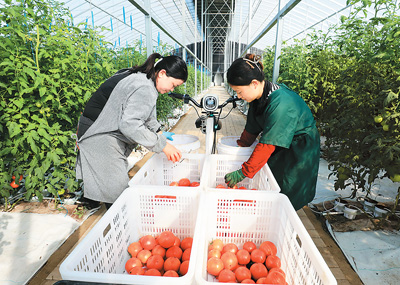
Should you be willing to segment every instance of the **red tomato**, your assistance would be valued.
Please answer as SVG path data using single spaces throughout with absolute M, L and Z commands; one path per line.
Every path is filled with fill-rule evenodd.
M 189 248 L 185 250 L 182 255 L 181 260 L 184 261 L 188 261 L 190 258 L 191 252 L 191 248 Z
M 14 179 L 10 184 L 11 187 L 14 188 L 14 189 L 19 187 L 19 185 L 15 183 Z
M 149 257 L 147 261 L 147 267 L 148 269 L 152 269 L 152 268 L 156 269 L 160 271 L 163 269 L 164 265 L 164 258 L 159 255 L 153 255 Z
M 179 277 L 178 273 L 176 271 L 172 270 L 169 270 L 165 272 L 163 276 L 164 277 Z
M 149 250 L 149 251 L 153 249 L 156 244 L 156 242 L 155 238 L 151 235 L 147 235 L 140 238 L 140 243 L 144 250 Z
M 240 267 L 235 270 L 235 276 L 238 282 L 240 283 L 244 280 L 247 279 L 251 279 L 251 273 L 249 269 L 245 267 Z
M 265 241 L 260 245 L 259 249 L 263 250 L 266 254 L 267 256 L 270 255 L 276 255 L 277 253 L 277 249 L 274 243 L 273 243 L 269 241 Z
M 173 246 L 175 242 L 175 238 L 176 238 L 174 234 L 170 231 L 164 231 L 158 236 L 157 240 L 159 245 L 160 245 L 165 248 L 169 248 Z
M 286 279 L 286 273 L 280 268 L 274 267 L 270 269 L 269 272 L 270 273 L 276 271 L 280 272 Z
M 180 239 L 179 238 L 175 236 L 175 240 L 173 246 L 176 246 L 180 247 L 181 243 Z
M 256 263 L 264 263 L 266 259 L 266 255 L 264 251 L 260 249 L 254 249 L 251 253 L 251 261 L 255 262 Z
M 265 264 L 268 270 L 270 270 L 272 268 L 280 268 L 281 266 L 281 261 L 279 257 L 275 255 L 271 255 L 266 258 Z
M 169 186 L 179 186 L 178 183 L 179 182 L 174 181 L 170 183 Z
M 187 178 L 183 178 L 179 180 L 178 185 L 181 186 L 190 186 L 191 183 L 189 179 Z
M 161 276 L 161 272 L 159 270 L 155 269 L 147 269 L 149 270 L 145 271 L 144 275 L 149 276 Z
M 128 251 L 131 256 L 132 257 L 136 257 L 138 252 L 142 250 L 143 248 L 140 243 L 141 242 L 135 242 L 131 243 L 128 247 Z
M 151 252 L 152 252 L 152 255 L 159 255 L 164 258 L 166 253 L 166 249 L 160 245 L 159 244 L 157 245 L 153 248 Z
M 238 266 L 238 260 L 235 254 L 231 252 L 226 252 L 222 254 L 221 259 L 222 260 L 224 264 L 224 268 L 226 269 L 233 270 Z
M 283 274 L 277 271 L 272 271 L 267 275 L 267 279 L 266 277 L 268 283 L 266 284 L 280 284 L 284 285 L 286 284 L 285 277 Z
M 257 248 L 256 244 L 254 242 L 250 241 L 246 242 L 245 242 L 243 246 L 243 249 L 247 250 L 250 253 L 255 249 Z
M 181 264 L 180 260 L 176 257 L 170 257 L 166 259 L 164 263 L 164 270 L 166 271 L 173 270 L 177 272 L 179 269 Z
M 189 264 L 189 260 L 185 260 L 187 261 L 183 261 L 180 266 L 179 272 L 181 276 L 185 275 L 188 271 Z
M 221 251 L 220 251 L 217 249 L 213 249 L 209 251 L 208 254 L 208 259 L 212 258 L 213 257 L 221 258 Z
M 247 190 L 247 188 L 243 186 L 242 186 L 237 189 L 240 189 Z
M 262 277 L 266 277 L 268 275 L 268 271 L 264 264 L 262 263 L 255 263 L 250 267 L 250 271 L 254 280 L 257 280 Z
M 192 182 L 190 185 L 190 187 L 196 187 L 200 186 L 200 183 L 198 182 Z
M 217 249 L 222 252 L 224 246 L 223 242 L 219 239 L 216 239 L 212 241 L 209 247 L 209 250 L 216 249 Z
M 212 275 L 217 276 L 218 276 L 220 272 L 224 269 L 224 264 L 222 260 L 218 258 L 214 257 L 211 257 L 207 262 L 207 272 Z
M 137 254 L 137 258 L 144 264 L 146 264 L 146 263 L 148 259 L 152 254 L 151 255 L 151 251 L 143 249 L 144 250 L 142 250 Z
M 267 277 L 262 277 L 258 279 L 256 283 L 257 284 L 271 284 L 267 282 Z
M 143 266 L 141 261 L 137 258 L 135 257 L 131 257 L 133 258 L 128 259 L 125 265 L 125 268 L 128 273 L 129 273 L 130 270 L 135 267 L 141 267 Z
M 242 281 L 241 284 L 255 284 L 255 281 L 251 279 L 246 279 Z
M 237 248 L 236 244 L 232 243 L 229 243 L 227 244 L 223 247 L 221 254 L 222 252 L 222 254 L 226 252 L 231 252 L 235 254 L 238 252 L 238 246 Z
M 225 185 L 220 184 L 215 187 L 217 188 L 222 188 L 226 189 L 228 187 L 223 186 Z
M 181 245 L 182 250 L 185 250 L 192 247 L 193 239 L 192 237 L 186 237 L 188 238 L 184 238 L 182 241 L 180 247 Z
M 224 269 L 219 273 L 218 277 L 218 281 L 220 282 L 231 283 L 236 283 L 236 280 L 235 273 L 228 269 Z
M 146 270 L 142 267 L 137 266 L 132 268 L 127 272 L 131 275 L 144 275 L 145 271 Z
M 249 263 L 251 259 L 250 254 L 247 250 L 243 249 L 240 249 L 236 254 L 238 260 L 238 264 L 243 265 L 245 265 Z
M 177 257 L 175 258 L 181 259 L 183 252 L 181 248 L 177 246 L 173 246 L 168 249 L 167 248 L 166 254 L 166 258 L 173 257 Z

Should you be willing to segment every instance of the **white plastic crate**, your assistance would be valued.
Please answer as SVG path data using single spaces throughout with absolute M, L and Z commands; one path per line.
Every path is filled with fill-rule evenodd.
M 291 285 L 337 284 L 336 280 L 332 273 L 319 252 L 288 199 L 285 195 L 278 193 L 268 193 L 259 191 L 243 190 L 243 191 L 215 189 L 202 193 L 199 214 L 202 218 L 201 224 L 197 226 L 202 228 L 200 247 L 195 272 L 196 284 L 206 284 L 217 282 L 215 278 L 206 272 L 207 262 L 208 245 L 215 239 L 219 239 L 225 243 L 235 243 L 240 249 L 246 241 L 252 241 L 259 247 L 261 243 L 268 240 L 274 243 L 277 247 L 277 256 L 281 257 L 282 267 L 286 274 L 286 282 Z
M 146 185 L 169 186 L 171 182 L 178 181 L 183 178 L 187 178 L 192 182 L 200 182 L 201 173 L 205 159 L 205 154 L 182 153 L 182 158 L 180 162 L 176 162 L 174 163 L 168 160 L 164 153 L 154 154 L 139 170 L 132 178 L 129 182 L 129 186 L 138 185 Z M 196 187 L 190 187 L 199 189 L 200 186 Z
M 170 230 L 179 238 L 193 237 L 192 250 L 200 240 L 196 239 L 195 229 L 199 200 L 199 191 L 183 191 L 169 187 L 135 186 L 126 189 L 95 226 L 70 254 L 60 266 L 60 272 L 63 280 L 98 282 L 118 284 L 192 284 L 194 277 L 195 260 L 198 251 L 192 251 L 187 274 L 179 278 L 129 275 L 125 269 L 125 263 L 130 257 L 127 249 L 130 243 L 137 241 L 144 235 L 151 235 L 155 236 L 166 230 Z
M 212 188 L 216 188 L 217 185 L 221 185 L 227 186 L 224 179 L 225 175 L 230 172 L 240 169 L 243 163 L 248 160 L 248 156 L 242 156 L 215 154 L 207 157 L 206 165 L 202 174 L 201 180 L 205 187 Z M 244 187 L 249 190 L 251 189 L 271 191 L 276 192 L 280 192 L 280 188 L 273 175 L 267 163 L 260 170 L 252 179 L 246 178 L 237 184 L 238 187 Z

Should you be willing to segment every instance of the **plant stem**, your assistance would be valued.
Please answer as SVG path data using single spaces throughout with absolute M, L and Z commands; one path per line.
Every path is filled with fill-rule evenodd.
M 36 25 L 37 35 L 37 40 L 36 45 L 35 52 L 37 71 L 40 72 L 39 63 L 38 57 L 39 47 L 39 29 L 38 25 Z

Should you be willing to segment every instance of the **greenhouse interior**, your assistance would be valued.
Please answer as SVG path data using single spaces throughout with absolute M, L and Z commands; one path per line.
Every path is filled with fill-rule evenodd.
M 232 283 L 275 284 L 398 284 L 400 270 L 400 0 L 105 0 L 0 0 L 0 97 L 0 284 L 186 284 Z

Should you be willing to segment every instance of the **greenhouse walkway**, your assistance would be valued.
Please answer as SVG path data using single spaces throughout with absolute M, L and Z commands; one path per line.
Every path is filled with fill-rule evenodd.
M 362 284 L 358 276 L 351 267 L 343 253 L 329 234 L 325 231 L 320 222 L 307 206 L 297 212 L 297 213 L 312 239 L 315 244 L 340 285 L 353 285 Z M 48 262 L 41 269 L 31 280 L 29 284 L 51 285 L 62 279 L 59 271 L 59 267 L 63 260 L 70 252 L 101 218 L 106 211 L 103 205 L 102 208 L 86 220 L 78 230 L 72 235 L 68 239 L 50 258 Z M 185 115 L 183 115 L 171 131 L 177 134 L 189 134 L 199 137 L 201 146 L 198 153 L 205 153 L 205 135 L 201 133 L 200 129 L 196 129 L 194 124 L 197 118 L 197 114 L 192 106 Z M 222 128 L 218 133 L 218 138 L 224 136 L 239 136 L 244 128 L 245 122 L 245 117 L 239 110 L 235 109 L 222 121 Z M 220 102 L 225 101 L 229 96 L 223 86 L 215 86 L 204 92 L 218 95 Z M 147 160 L 151 157 L 152 153 L 148 153 L 131 169 L 129 174 L 133 176 Z M 226 107 L 222 113 L 222 117 L 228 113 L 230 108 Z

